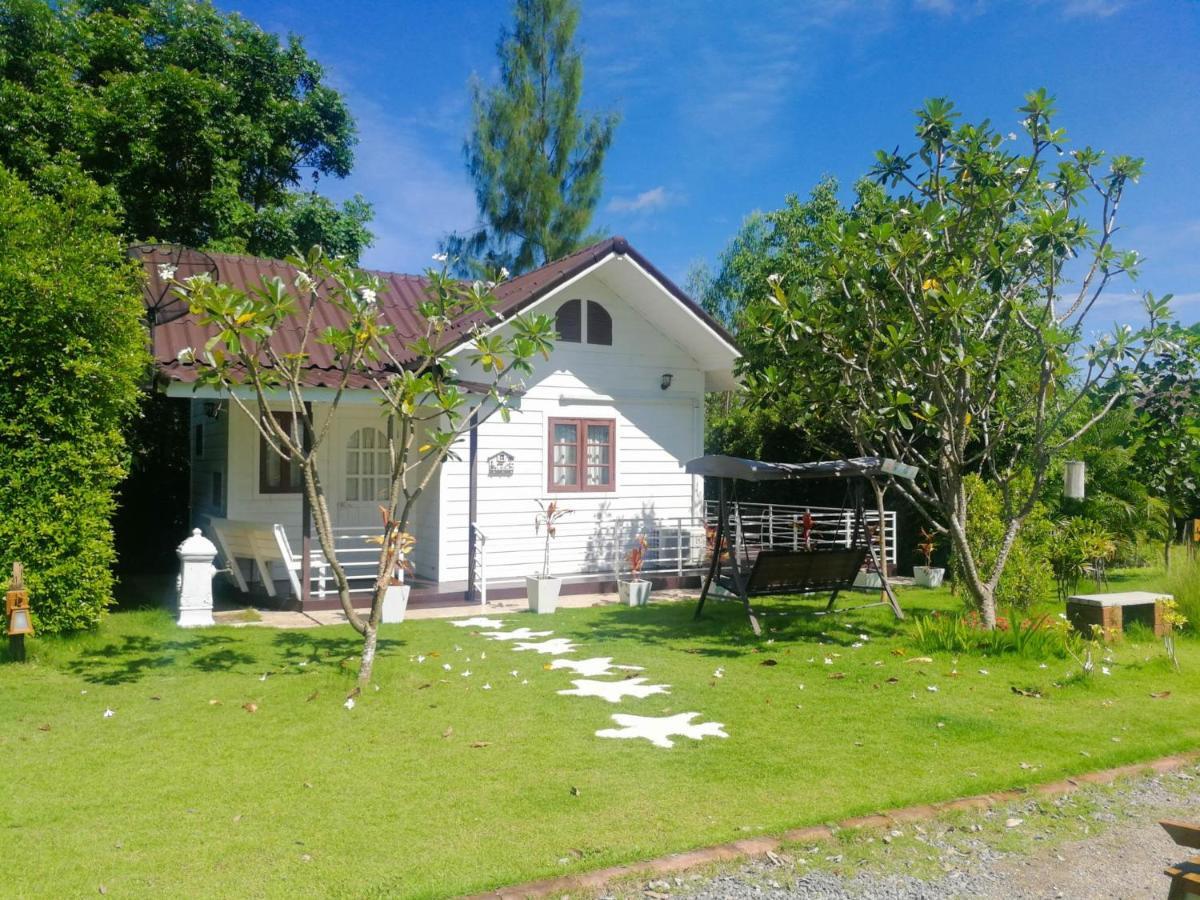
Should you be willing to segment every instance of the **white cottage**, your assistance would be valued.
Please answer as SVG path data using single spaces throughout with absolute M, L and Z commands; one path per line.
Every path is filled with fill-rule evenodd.
M 729 334 L 624 239 L 616 236 L 506 283 L 497 290 L 499 313 L 536 310 L 556 317 L 559 336 L 549 362 L 540 360 L 510 421 L 488 416 L 461 443 L 458 460 L 447 461 L 422 499 L 411 529 L 417 538 L 413 603 L 480 600 L 481 593 L 522 595 L 524 578 L 540 564 L 542 543 L 534 528 L 535 500 L 555 499 L 571 510 L 552 546 L 552 569 L 567 580 L 564 590 L 599 590 L 612 584 L 634 539 L 642 533 L 651 545 L 646 571 L 660 583 L 679 583 L 694 575 L 705 551 L 703 482 L 683 472 L 682 463 L 703 453 L 705 394 L 731 388 L 738 350 Z M 254 425 L 219 392 L 195 385 L 196 371 L 178 360 L 181 349 L 203 345 L 205 334 L 159 280 L 159 264 L 177 266 L 179 279 L 199 271 L 244 288 L 266 274 L 291 278 L 285 262 L 167 247 L 139 247 L 133 251 L 147 266 L 147 293 L 160 386 L 191 407 L 191 519 L 215 538 L 242 589 L 259 586 L 307 609 L 336 606 L 332 586 L 321 581 L 320 555 L 313 541 L 305 567 L 304 501 L 296 473 L 263 446 Z M 385 421 L 372 391 L 362 388 L 344 400 L 320 465 L 339 529 L 339 557 L 356 566 L 364 590 L 373 570 L 371 551 L 363 539 L 377 523 L 377 498 L 385 483 Z M 412 333 L 424 285 L 420 277 L 379 273 L 385 282 L 384 314 L 400 335 Z M 317 407 L 331 394 L 320 359 L 314 357 L 307 398 Z

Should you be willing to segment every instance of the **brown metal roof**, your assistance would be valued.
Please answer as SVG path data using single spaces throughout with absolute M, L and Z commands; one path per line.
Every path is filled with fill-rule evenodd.
M 173 295 L 159 273 L 160 264 L 176 267 L 175 277 L 180 280 L 202 272 L 243 291 L 259 285 L 261 278 L 280 277 L 290 285 L 297 271 L 284 261 L 231 254 L 207 253 L 173 245 L 139 245 L 130 248 L 130 255 L 145 267 L 144 299 L 153 328 L 153 355 L 160 375 L 169 380 L 193 382 L 199 373 L 192 365 L 179 362 L 179 354 L 187 348 L 201 349 L 214 331 L 198 324 L 182 302 Z M 734 339 L 690 298 L 621 237 L 612 237 L 497 286 L 495 312 L 505 317 L 521 311 L 578 274 L 612 254 L 629 256 L 724 339 L 734 345 Z M 421 276 L 375 271 L 383 283 L 379 298 L 382 318 L 394 329 L 394 355 L 403 363 L 412 358 L 405 346 L 424 333 L 424 323 L 417 306 L 425 298 L 426 280 Z M 340 374 L 330 347 L 309 341 L 308 385 L 316 387 L 335 387 Z M 313 333 L 341 324 L 334 309 L 318 303 Z M 278 348 L 284 352 L 297 350 L 303 332 L 299 326 L 280 330 Z M 484 319 L 483 313 L 460 318 L 450 325 L 450 334 L 464 339 L 472 326 Z M 355 373 L 348 384 L 353 388 L 370 387 L 370 378 Z

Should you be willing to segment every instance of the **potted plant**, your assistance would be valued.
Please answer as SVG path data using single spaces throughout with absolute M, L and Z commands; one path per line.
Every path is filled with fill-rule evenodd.
M 391 519 L 386 508 L 381 506 L 384 534 L 369 540 L 380 545 L 384 560 L 385 570 L 390 570 L 390 577 L 386 586 L 381 613 L 381 622 L 385 624 L 396 624 L 404 621 L 411 587 L 403 581 L 405 572 L 412 572 L 413 568 L 410 557 L 416 541 L 412 535 L 399 529 L 398 523 Z
M 557 522 L 571 511 L 559 507 L 557 501 L 550 501 L 547 505 L 538 500 L 540 509 L 535 519 L 535 533 L 540 533 L 543 526 L 545 530 L 543 565 L 539 574 L 526 577 L 527 593 L 530 611 L 541 614 L 552 613 L 556 610 L 562 579 L 550 574 L 550 541 L 556 534 Z
M 932 566 L 932 558 L 936 545 L 936 536 L 931 532 L 923 528 L 920 530 L 921 541 L 916 545 L 924 560 L 924 566 L 914 566 L 914 583 L 918 586 L 936 588 L 942 585 L 946 569 Z
M 639 535 L 628 555 L 629 568 L 631 577 L 628 581 L 618 580 L 618 594 L 620 602 L 624 603 L 630 606 L 643 606 L 647 604 L 652 585 L 650 581 L 641 579 L 640 574 L 645 561 L 645 555 L 647 548 L 647 541 L 645 535 Z

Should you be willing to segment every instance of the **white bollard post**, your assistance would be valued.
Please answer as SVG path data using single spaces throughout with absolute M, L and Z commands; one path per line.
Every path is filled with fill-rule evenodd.
M 181 572 L 179 580 L 178 623 L 179 627 L 199 627 L 215 625 L 212 613 L 213 608 L 212 577 L 218 570 L 212 565 L 218 551 L 213 543 L 203 536 L 200 529 L 196 528 L 176 549 L 181 563 Z

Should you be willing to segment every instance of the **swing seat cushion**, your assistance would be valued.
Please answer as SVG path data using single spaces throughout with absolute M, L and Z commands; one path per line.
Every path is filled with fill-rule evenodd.
M 799 594 L 850 589 L 867 555 L 867 548 L 833 548 L 815 550 L 763 550 L 758 554 L 748 577 L 739 585 L 727 585 L 743 596 L 778 594 Z

